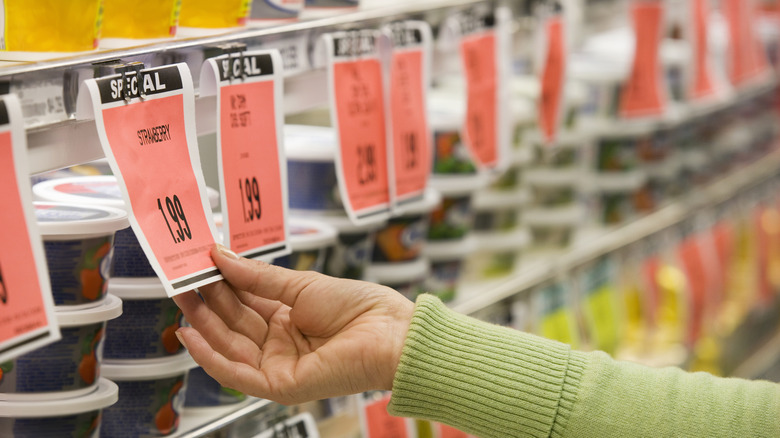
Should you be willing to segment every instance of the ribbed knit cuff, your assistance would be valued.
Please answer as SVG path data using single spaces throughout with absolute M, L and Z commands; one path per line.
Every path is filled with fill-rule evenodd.
M 450 311 L 435 297 L 423 294 L 418 299 L 393 386 L 393 394 L 388 410 L 393 415 L 426 419 L 441 422 L 481 437 L 546 437 L 559 435 L 564 429 L 576 396 L 585 363 L 585 356 L 571 351 L 569 346 L 510 329 L 485 323 Z

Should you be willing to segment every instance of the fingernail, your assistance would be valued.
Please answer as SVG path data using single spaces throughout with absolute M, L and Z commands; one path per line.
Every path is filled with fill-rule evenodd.
M 179 341 L 184 347 L 186 350 L 187 348 L 187 346 L 179 330 L 177 330 L 176 329 L 175 334 Z
M 239 260 L 240 258 L 237 254 L 228 248 L 220 244 L 217 244 L 217 247 L 218 251 L 227 257 L 234 260 Z

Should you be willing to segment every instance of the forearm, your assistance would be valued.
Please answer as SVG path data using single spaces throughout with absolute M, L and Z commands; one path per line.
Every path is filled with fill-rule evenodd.
M 390 413 L 444 422 L 481 437 L 548 437 L 707 436 L 773 436 L 780 434 L 780 386 L 771 383 L 715 378 L 709 375 L 686 373 L 678 369 L 658 370 L 615 361 L 602 353 L 586 353 L 571 351 L 568 346 L 531 335 L 487 324 L 451 312 L 433 298 L 426 297 L 419 300 L 394 382 Z

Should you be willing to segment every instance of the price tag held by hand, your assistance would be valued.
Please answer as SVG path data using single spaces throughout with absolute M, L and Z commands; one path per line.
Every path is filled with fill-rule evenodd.
M 278 50 L 243 53 L 239 56 L 224 56 L 210 59 L 204 64 L 201 76 L 201 95 L 217 94 L 218 118 L 217 140 L 223 219 L 223 232 L 226 244 L 237 253 L 248 258 L 275 257 L 289 253 L 288 232 L 286 225 L 287 209 L 287 186 L 286 163 L 281 137 L 283 84 L 282 61 Z
M 637 117 L 656 116 L 661 114 L 665 111 L 667 98 L 664 83 L 664 77 L 661 73 L 659 53 L 663 20 L 663 6 L 660 0 L 637 0 L 631 7 L 631 17 L 635 32 L 636 45 L 631 73 L 623 88 L 620 103 L 620 112 L 623 117 Z
M 54 312 L 54 306 L 42 241 L 39 235 L 32 204 L 26 141 L 20 104 L 14 94 L 0 98 L 0 198 L 4 204 L 0 211 L 0 364 L 61 338 Z
M 390 139 L 392 163 L 391 191 L 394 195 L 393 204 L 406 204 L 421 200 L 432 168 L 431 136 L 428 125 L 425 101 L 427 93 L 429 72 L 431 31 L 428 23 L 409 21 L 388 26 L 386 33 L 392 38 L 394 49 L 391 57 L 390 74 Z
M 162 281 L 167 293 L 171 296 L 222 279 L 210 256 L 210 250 L 215 245 L 213 220 L 207 197 L 197 149 L 197 141 L 194 126 L 194 95 L 191 77 L 185 63 L 141 71 L 137 74 L 115 75 L 86 81 L 79 97 L 78 112 L 81 116 L 94 115 L 101 144 L 129 209 L 130 223 L 150 263 Z
M 376 45 L 378 37 L 377 31 L 367 31 L 340 32 L 323 35 L 328 57 L 328 68 L 331 102 L 331 119 L 336 130 L 340 145 L 336 159 L 337 174 L 340 191 L 348 215 L 355 223 L 363 223 L 388 217 L 390 208 L 388 160 L 382 70 Z
M 563 99 L 563 93 L 565 81 L 566 61 L 566 51 L 563 19 L 558 14 L 546 20 L 544 32 L 546 44 L 546 56 L 540 82 L 541 86 L 541 94 L 539 102 L 539 122 L 540 128 L 547 141 L 553 141 L 557 133 L 561 112 L 561 106 Z

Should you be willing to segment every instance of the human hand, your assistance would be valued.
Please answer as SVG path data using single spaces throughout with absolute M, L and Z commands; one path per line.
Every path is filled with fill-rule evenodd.
M 192 327 L 179 328 L 177 335 L 198 364 L 224 386 L 284 404 L 291 404 L 376 389 L 390 390 L 414 308 L 414 304 L 393 289 L 367 282 L 339 279 L 312 272 L 299 272 L 239 257 L 225 247 L 216 246 L 210 254 L 226 280 L 199 288 L 203 301 L 194 291 L 174 296 L 175 301 Z

